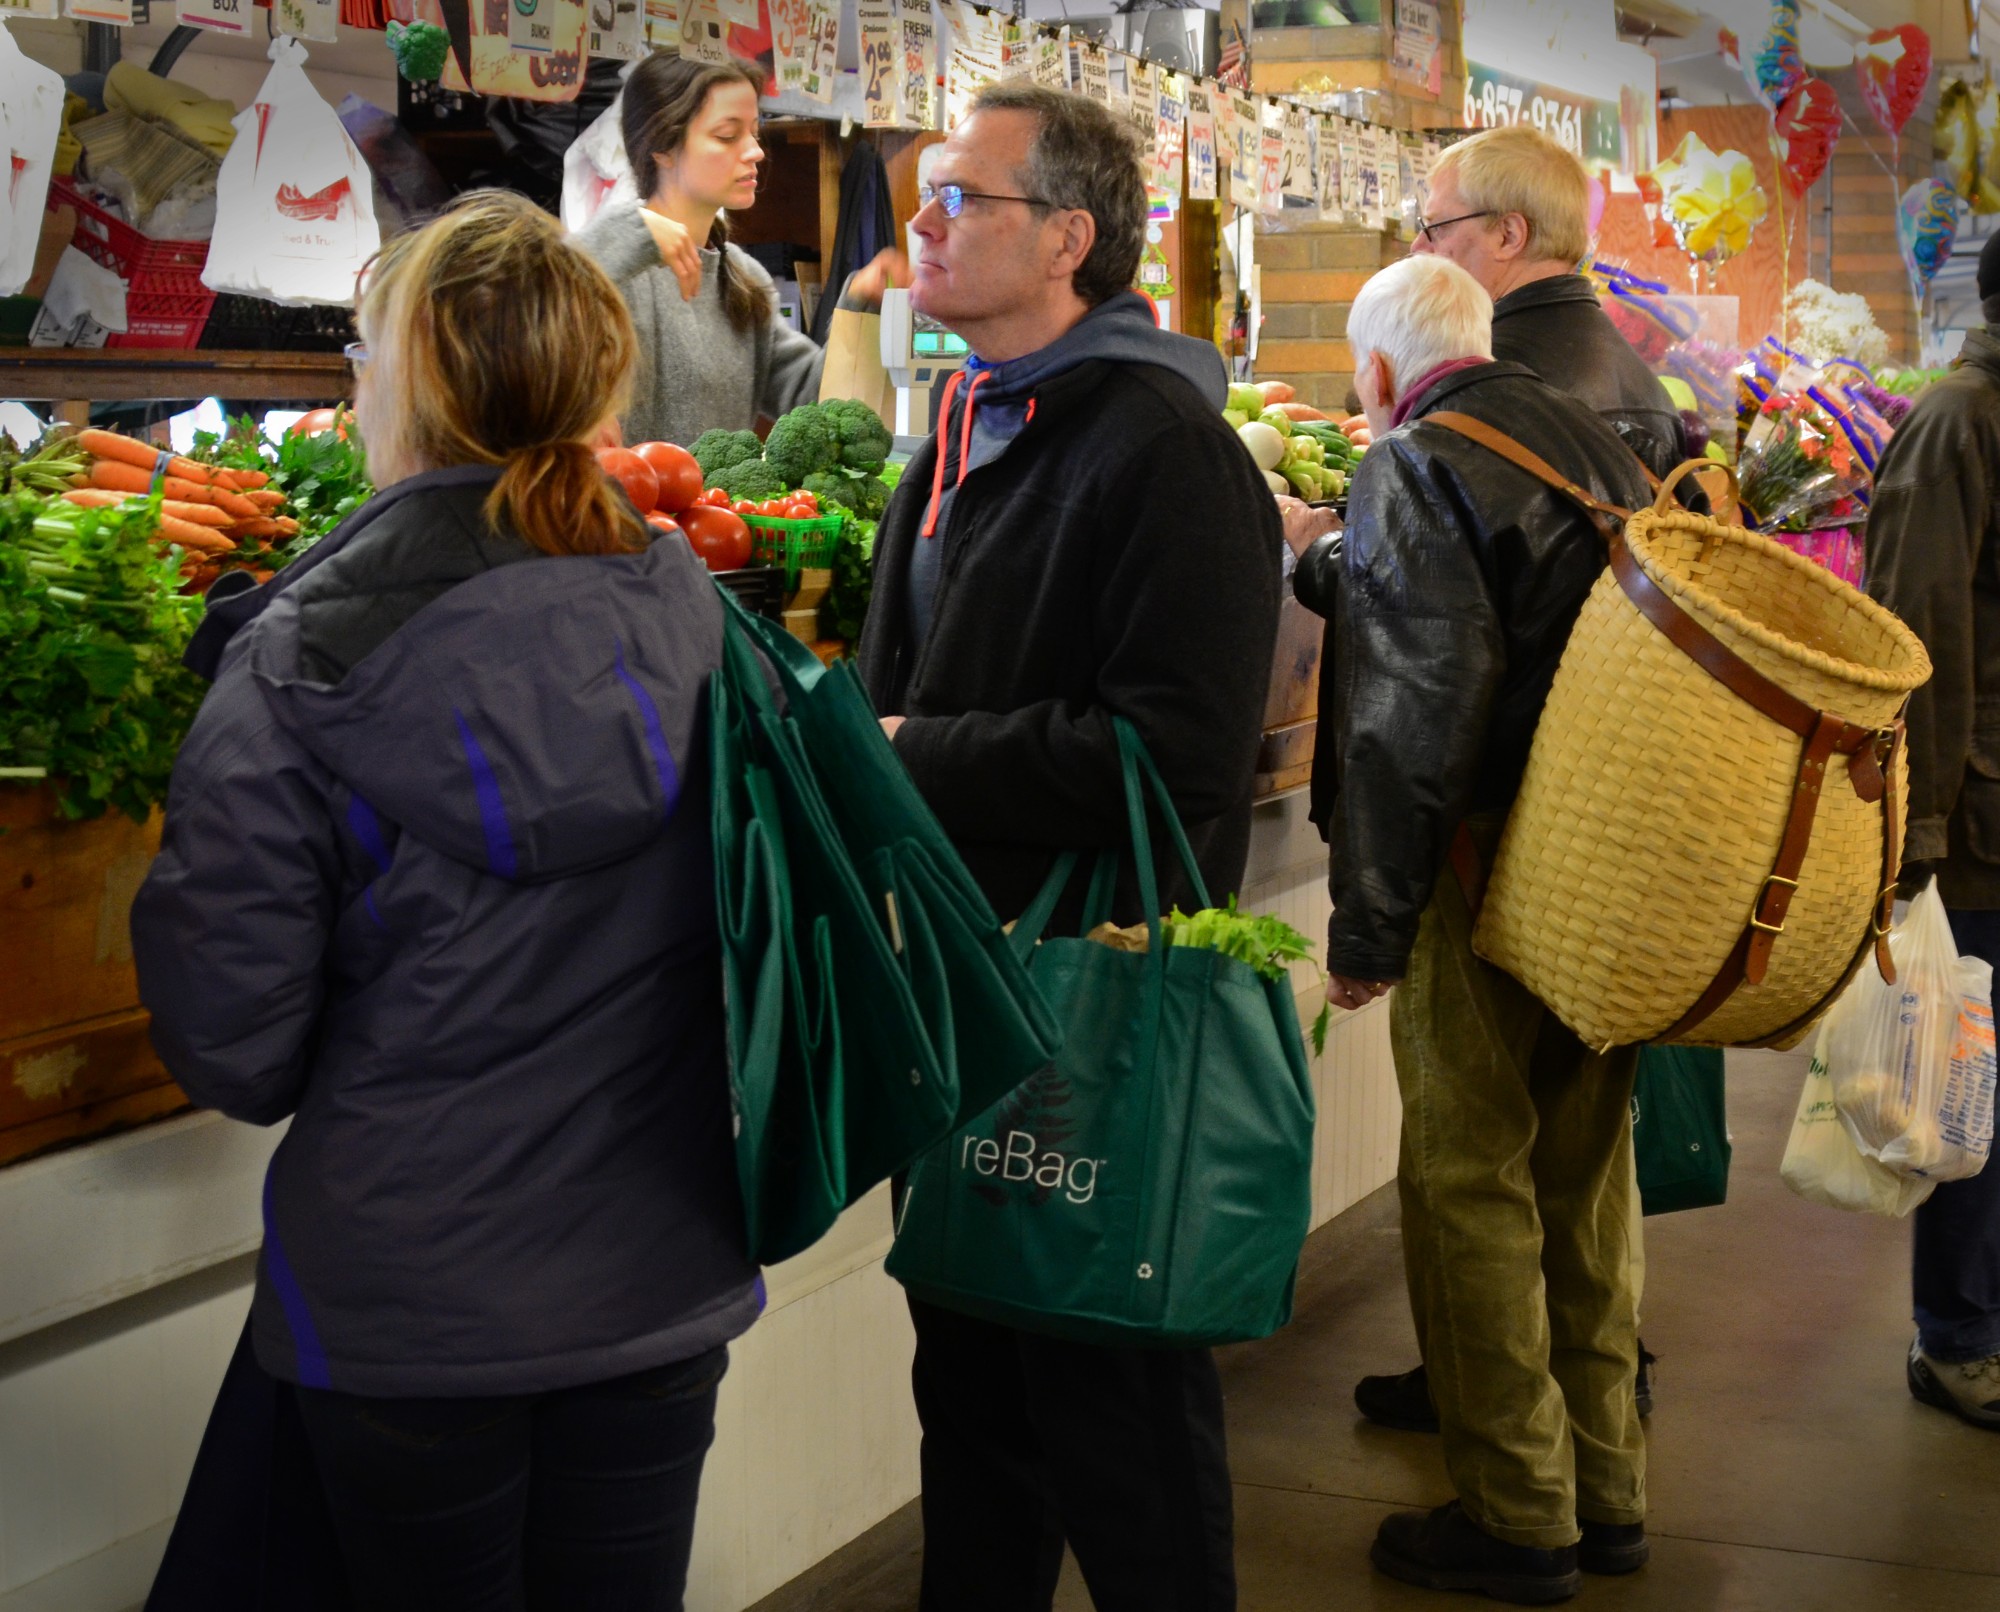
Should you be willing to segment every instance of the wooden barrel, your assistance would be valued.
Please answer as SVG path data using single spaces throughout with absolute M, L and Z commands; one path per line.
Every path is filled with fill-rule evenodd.
M 50 788 L 0 784 L 0 1164 L 186 1108 L 189 1101 L 161 1067 L 147 1038 L 148 1016 L 140 1006 L 129 931 L 131 903 L 159 846 L 160 815 L 141 825 L 116 812 L 85 823 L 64 819 Z

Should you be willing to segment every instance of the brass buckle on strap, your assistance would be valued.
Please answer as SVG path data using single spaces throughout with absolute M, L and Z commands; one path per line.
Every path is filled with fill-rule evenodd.
M 1888 937 L 1893 930 L 1893 899 L 1898 887 L 1896 883 L 1890 883 L 1883 888 L 1876 899 L 1871 917 L 1871 937 L 1878 940 Z M 1886 912 L 1889 916 L 1889 922 L 1884 922 L 1882 916 Z
M 1783 885 L 1795 893 L 1799 888 L 1799 881 L 1782 877 L 1774 873 L 1765 878 L 1748 924 L 1753 929 L 1776 937 L 1786 932 L 1783 922 L 1774 925 L 1763 922 L 1756 915 L 1762 908 L 1769 895 L 1772 884 Z

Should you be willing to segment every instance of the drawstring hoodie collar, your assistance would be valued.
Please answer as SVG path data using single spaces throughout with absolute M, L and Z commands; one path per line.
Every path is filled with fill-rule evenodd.
M 1151 365 L 1170 370 L 1188 380 L 1217 411 L 1226 401 L 1229 375 L 1213 344 L 1160 329 L 1153 303 L 1137 291 L 1126 291 L 1096 306 L 1065 334 L 1036 352 L 993 365 L 975 356 L 948 380 L 940 405 L 932 492 L 920 537 L 934 538 L 943 512 L 952 405 L 968 375 L 959 430 L 958 466 L 952 490 L 961 486 L 973 465 L 975 404 L 982 400 L 990 405 L 981 434 L 1010 440 L 1024 429 L 1034 414 L 1034 390 L 1081 364 L 1095 360 Z

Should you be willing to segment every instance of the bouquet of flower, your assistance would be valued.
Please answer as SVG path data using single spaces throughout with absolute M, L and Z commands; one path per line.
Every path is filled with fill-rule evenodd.
M 1835 512 L 1835 506 L 1865 488 L 1868 473 L 1844 435 L 1821 416 L 1809 396 L 1776 390 L 1760 404 L 1745 438 L 1738 468 L 1740 498 L 1748 522 L 1764 533 L 1806 532 Z

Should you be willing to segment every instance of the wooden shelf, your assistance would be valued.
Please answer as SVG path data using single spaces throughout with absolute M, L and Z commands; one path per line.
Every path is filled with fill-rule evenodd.
M 211 350 L 0 348 L 0 396 L 26 401 L 59 402 L 139 401 L 213 396 L 320 404 L 336 403 L 350 391 L 346 359 L 338 353 Z

